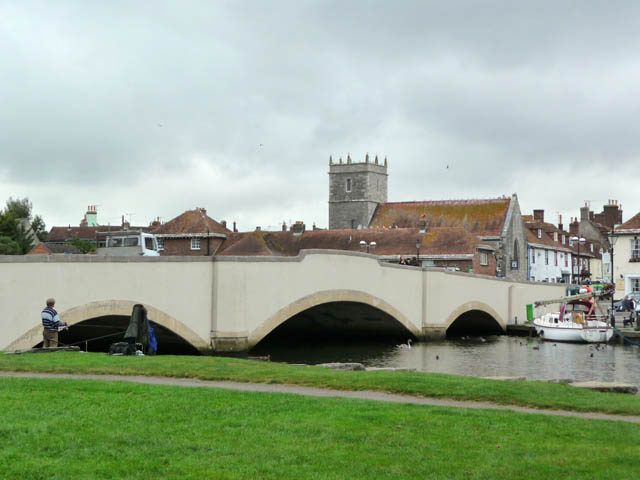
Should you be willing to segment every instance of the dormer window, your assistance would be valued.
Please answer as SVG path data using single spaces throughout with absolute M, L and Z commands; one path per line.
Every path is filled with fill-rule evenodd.
M 351 192 L 352 190 L 352 179 L 347 177 L 345 187 L 346 192 Z
M 556 232 L 554 232 L 554 241 L 557 242 L 558 242 L 558 233 Z
M 539 240 L 540 239 L 542 238 L 542 230 L 540 229 L 538 229 L 537 235 Z
M 593 245 L 594 244 L 590 244 L 590 250 L 592 254 L 594 250 Z
M 565 235 L 562 235 L 562 243 L 564 246 L 565 242 Z

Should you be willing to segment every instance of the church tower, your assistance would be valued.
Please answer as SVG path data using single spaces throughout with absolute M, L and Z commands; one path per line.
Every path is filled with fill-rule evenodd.
M 349 154 L 344 164 L 342 158 L 335 164 L 331 156 L 329 160 L 329 229 L 347 229 L 368 228 L 369 223 L 378 204 L 387 202 L 387 158 L 381 164 L 376 156 L 374 161 L 370 162 L 368 153 L 364 162 L 356 163 L 352 162 Z

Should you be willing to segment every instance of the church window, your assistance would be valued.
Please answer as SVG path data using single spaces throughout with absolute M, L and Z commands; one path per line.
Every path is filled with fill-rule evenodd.
M 352 190 L 352 180 L 351 178 L 347 178 L 345 188 L 346 192 L 351 192 Z

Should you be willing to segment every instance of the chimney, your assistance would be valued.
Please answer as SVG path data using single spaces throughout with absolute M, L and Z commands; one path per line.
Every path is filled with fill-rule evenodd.
M 260 230 L 261 232 L 261 228 L 260 226 L 256 226 L 255 231 L 259 232 Z
M 580 208 L 580 221 L 584 221 L 589 220 L 590 215 L 589 214 L 589 207 L 588 205 L 584 205 L 586 206 Z
M 238 232 L 236 225 L 236 221 L 234 221 L 233 224 L 233 232 L 236 233 Z
M 227 224 L 226 220 L 222 220 L 221 223 L 221 225 L 225 228 L 227 228 Z
M 579 223 L 577 220 L 577 218 L 575 218 L 570 224 L 569 228 L 569 233 L 573 236 L 578 236 L 579 234 Z
M 558 228 L 559 230 L 563 230 L 562 217 L 561 213 L 560 215 L 559 213 L 559 219 Z
M 305 230 L 305 224 L 301 221 L 297 221 L 292 225 L 291 226 L 291 231 L 294 236 L 302 236 Z
M 286 223 L 287 222 L 283 221 L 282 226 L 282 231 L 286 231 L 287 229 Z
M 542 209 L 537 209 L 533 210 L 533 216 L 535 221 L 538 222 L 544 222 L 544 210 Z
M 621 223 L 621 211 L 618 206 L 614 201 L 610 200 L 608 204 L 603 206 L 603 213 L 604 219 L 603 224 L 611 230 L 616 224 Z

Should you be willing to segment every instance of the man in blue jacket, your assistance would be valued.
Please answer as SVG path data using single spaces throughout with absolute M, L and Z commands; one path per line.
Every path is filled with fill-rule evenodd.
M 46 305 L 41 314 L 42 323 L 44 328 L 43 333 L 43 348 L 56 347 L 58 346 L 58 330 L 60 326 L 67 326 L 67 323 L 61 321 L 56 310 L 53 308 L 55 304 L 55 299 L 51 298 L 46 300 Z

